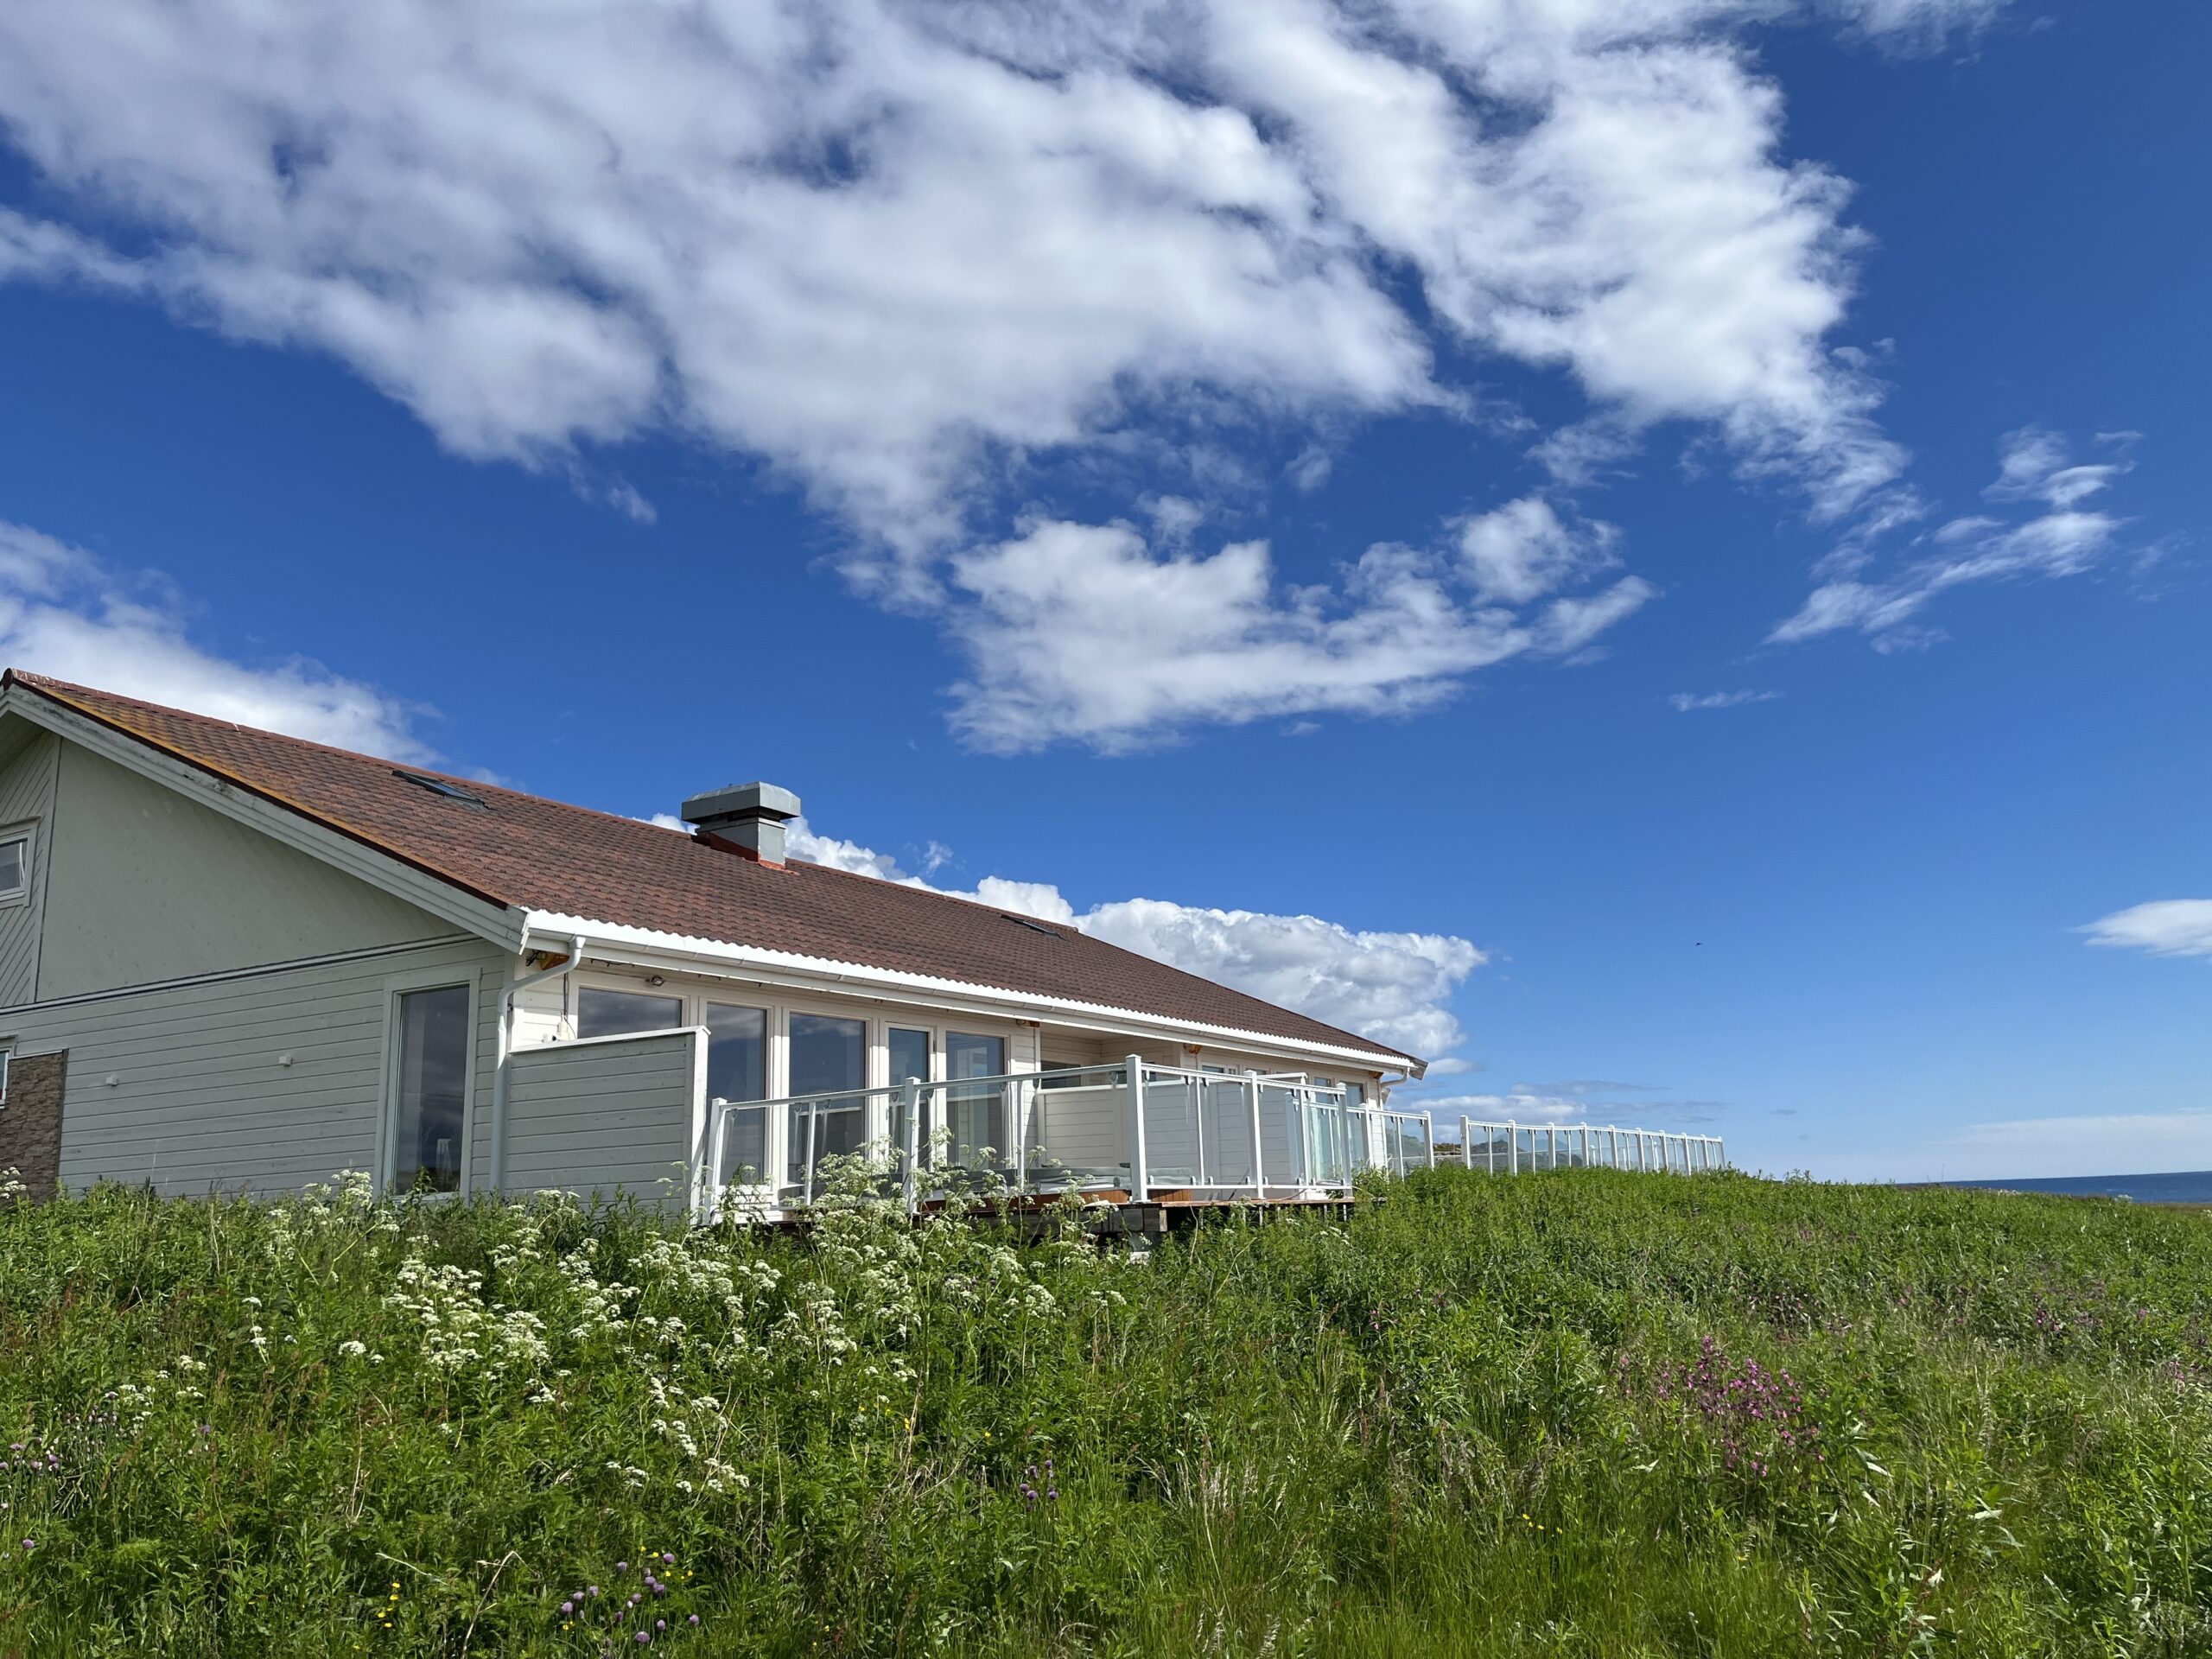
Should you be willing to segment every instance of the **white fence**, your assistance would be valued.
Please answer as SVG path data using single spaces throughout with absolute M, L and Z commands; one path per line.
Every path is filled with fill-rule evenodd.
M 1588 1124 L 1525 1126 L 1510 1122 L 1495 1123 L 1461 1119 L 1461 1155 L 1468 1167 L 1500 1174 L 1572 1167 L 1596 1167 L 1690 1173 L 1727 1167 L 1721 1138 Z
M 1229 1073 L 1157 1065 L 1134 1055 L 1122 1064 L 899 1084 L 828 1095 L 709 1103 L 699 1187 L 704 1213 L 772 1219 L 805 1211 L 826 1191 L 833 1160 L 902 1199 L 910 1211 L 957 1192 L 992 1190 L 1022 1197 L 1076 1192 L 1110 1203 L 1322 1200 L 1347 1198 L 1359 1173 L 1372 1171 L 1399 1176 L 1440 1161 L 1431 1115 L 1354 1103 L 1344 1088 L 1291 1074 Z M 1461 1120 L 1461 1149 L 1467 1166 L 1498 1173 L 1586 1166 L 1692 1172 L 1725 1166 L 1718 1138 L 1595 1126 L 1525 1126 Z
M 734 1211 L 769 1219 L 811 1205 L 824 1185 L 825 1160 L 856 1160 L 914 1209 L 955 1192 L 992 1186 L 1021 1196 L 1078 1192 L 1120 1202 L 1319 1199 L 1348 1198 L 1356 1174 L 1370 1169 L 1401 1174 L 1436 1162 L 1429 1115 L 1353 1104 L 1341 1085 L 1316 1084 L 1300 1075 L 1234 1074 L 1156 1065 L 1133 1056 L 1122 1064 L 900 1084 L 830 1095 L 753 1102 L 713 1101 L 709 1107 L 703 1185 L 712 1192 L 711 1214 Z

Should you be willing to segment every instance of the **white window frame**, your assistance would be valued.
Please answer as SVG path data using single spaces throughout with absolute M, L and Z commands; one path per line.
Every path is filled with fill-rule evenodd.
M 866 1047 L 863 1089 L 878 1092 L 902 1080 L 889 1076 L 888 1031 L 893 1027 L 928 1033 L 931 1048 L 931 1074 L 924 1082 L 941 1082 L 944 1077 L 946 1031 L 1001 1039 L 1010 1071 L 1036 1069 L 1016 1059 L 1023 1029 L 1017 1022 L 976 1018 L 916 1004 L 892 1004 L 801 993 L 739 982 L 664 975 L 662 985 L 647 985 L 646 976 L 588 968 L 570 974 L 563 1023 L 574 1033 L 582 990 L 595 988 L 680 998 L 684 1024 L 703 1027 L 705 1003 L 766 1010 L 766 1100 L 781 1101 L 790 1098 L 791 1018 L 795 1013 L 861 1021 Z M 763 1154 L 770 1186 L 779 1185 L 789 1164 L 788 1111 L 768 1114 Z M 862 1138 L 871 1143 L 883 1141 L 890 1130 L 890 1100 L 879 1093 L 869 1101 Z
M 384 982 L 386 1027 L 378 1096 L 379 1105 L 375 1155 L 375 1187 L 379 1194 L 390 1192 L 397 1145 L 397 1090 L 400 1078 L 399 1052 L 404 1028 L 399 1014 L 401 995 L 414 991 L 465 987 L 468 994 L 468 1062 L 464 1071 L 459 1178 L 454 1192 L 409 1195 L 442 1201 L 465 1198 L 471 1192 L 476 1126 L 478 1074 L 482 1058 L 483 1034 L 480 1026 L 483 1001 L 480 974 L 470 969 L 424 969 L 387 976 Z
M 0 908 L 26 906 L 29 903 L 36 879 L 37 834 L 35 822 L 0 828 L 0 846 L 19 842 L 22 844 L 21 868 L 22 878 L 20 887 L 0 891 Z

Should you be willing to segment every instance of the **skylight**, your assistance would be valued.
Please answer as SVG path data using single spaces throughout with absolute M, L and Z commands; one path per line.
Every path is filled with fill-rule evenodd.
M 459 785 L 435 777 L 394 768 L 392 773 L 394 777 L 437 795 L 479 810 L 489 810 L 487 803 L 480 797 Z
M 1001 912 L 1001 918 L 1057 940 L 1060 936 L 1057 931 L 1029 918 Z

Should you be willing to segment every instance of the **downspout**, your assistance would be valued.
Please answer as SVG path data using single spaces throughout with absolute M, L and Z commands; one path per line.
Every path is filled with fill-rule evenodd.
M 552 976 L 571 973 L 581 963 L 586 941 L 581 934 L 572 938 L 569 956 L 543 969 L 518 978 L 512 960 L 500 1001 L 500 1020 L 493 1095 L 490 1185 L 495 1192 L 504 1190 L 506 1135 L 505 1131 L 514 1020 L 518 993 Z

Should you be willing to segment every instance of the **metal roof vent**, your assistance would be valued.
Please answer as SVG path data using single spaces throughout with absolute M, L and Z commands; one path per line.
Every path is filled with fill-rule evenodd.
M 718 789 L 687 798 L 681 807 L 682 820 L 693 825 L 698 835 L 766 864 L 781 867 L 785 860 L 785 823 L 801 813 L 800 798 L 785 788 L 761 781 Z

